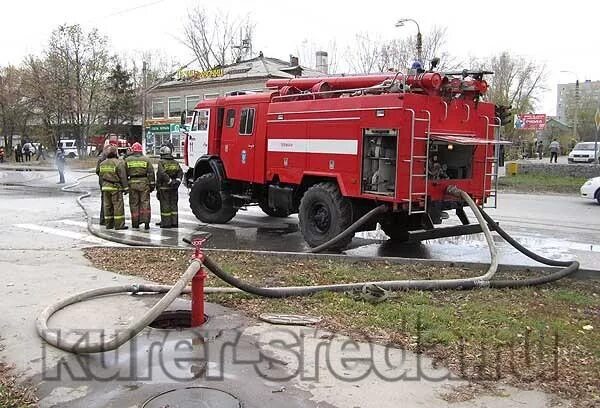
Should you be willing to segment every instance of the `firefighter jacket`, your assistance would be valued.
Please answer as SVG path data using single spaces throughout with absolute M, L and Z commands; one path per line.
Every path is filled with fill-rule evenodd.
M 178 162 L 177 162 L 171 157 L 169 158 L 161 158 L 158 165 L 157 174 L 157 187 L 164 190 L 167 189 L 177 189 L 179 186 L 183 177 L 183 172 Z
M 99 168 L 99 174 L 101 183 L 102 191 L 109 191 L 128 190 L 128 186 L 127 173 L 124 161 L 116 158 L 109 158 L 100 163 Z
M 140 153 L 138 153 L 127 157 L 125 160 L 126 168 L 130 184 L 143 184 L 148 185 L 152 188 L 154 188 L 155 182 L 155 175 L 153 166 L 149 159 Z
M 107 159 L 107 158 L 104 152 L 101 152 L 98 158 L 96 166 L 96 173 L 99 177 L 99 184 L 101 187 L 102 183 L 102 179 L 100 176 L 100 165 L 103 161 Z

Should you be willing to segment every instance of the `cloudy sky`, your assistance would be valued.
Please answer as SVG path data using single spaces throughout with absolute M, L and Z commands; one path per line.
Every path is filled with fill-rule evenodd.
M 394 24 L 399 18 L 413 18 L 419 22 L 422 33 L 434 26 L 447 26 L 447 48 L 451 54 L 461 58 L 490 56 L 505 50 L 547 66 L 546 92 L 538 108 L 539 113 L 555 114 L 556 84 L 588 79 L 600 80 L 600 53 L 597 46 L 600 7 L 591 1 L 573 0 L 555 6 L 552 2 L 532 0 L 453 2 L 432 0 L 422 3 L 383 0 L 371 2 L 332 0 L 275 1 L 223 0 L 212 2 L 197 0 L 107 0 L 97 1 L 73 0 L 3 1 L 0 29 L 0 65 L 18 64 L 25 55 L 39 53 L 46 43 L 50 33 L 57 25 L 78 23 L 86 27 L 96 27 L 108 37 L 116 54 L 128 54 L 136 50 L 158 50 L 166 56 L 189 62 L 192 56 L 180 42 L 187 9 L 199 3 L 208 10 L 222 9 L 233 15 L 250 15 L 256 24 L 254 49 L 263 51 L 265 55 L 287 59 L 290 53 L 295 53 L 304 41 L 325 49 L 334 39 L 340 55 L 357 32 L 366 32 L 383 39 L 399 38 L 416 33 L 415 25 L 395 29 Z M 564 70 L 573 71 L 573 74 L 560 73 Z

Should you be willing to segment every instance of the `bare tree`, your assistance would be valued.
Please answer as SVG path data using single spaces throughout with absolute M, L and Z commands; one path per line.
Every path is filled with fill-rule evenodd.
M 4 145 L 11 149 L 13 136 L 18 133 L 25 134 L 28 120 L 31 112 L 29 106 L 26 96 L 23 91 L 23 70 L 13 66 L 10 66 L 0 69 L 0 121 L 1 133 L 4 139 Z
M 358 33 L 354 43 L 347 49 L 346 58 L 349 68 L 356 73 L 364 73 L 394 71 L 404 72 L 409 69 L 416 58 L 416 37 L 411 36 L 387 41 L 383 41 L 366 33 Z M 447 32 L 446 27 L 435 27 L 430 31 L 423 34 L 422 58 L 424 63 L 436 57 L 440 58 L 441 62 L 437 69 L 442 71 L 456 69 L 459 65 L 456 59 L 449 54 L 446 44 Z
M 251 53 L 252 39 L 254 26 L 248 16 L 244 19 L 232 18 L 229 14 L 219 11 L 213 14 L 207 12 L 204 8 L 198 6 L 189 10 L 187 22 L 184 27 L 184 38 L 183 42 L 195 55 L 201 68 L 205 70 L 211 69 L 217 66 L 223 66 L 231 63 Z
M 494 56 L 486 60 L 474 61 L 472 65 L 476 68 L 483 68 L 494 72 L 494 74 L 487 79 L 489 86 L 488 96 L 489 100 L 499 105 L 512 106 L 513 111 L 517 113 L 522 113 L 533 112 L 539 99 L 540 95 L 545 89 L 543 85 L 546 73 L 544 65 L 540 65 L 533 61 L 528 60 L 522 57 L 513 57 L 506 51 L 498 55 Z
M 368 33 L 357 33 L 353 44 L 346 49 L 345 57 L 347 65 L 348 65 L 352 73 L 368 74 L 379 70 L 381 58 L 381 39 L 372 36 Z
M 380 71 L 396 70 L 405 71 L 411 67 L 412 62 L 416 60 L 416 48 L 415 50 L 416 39 L 415 35 L 398 40 L 393 40 L 382 43 L 381 54 L 378 67 Z M 447 27 L 434 26 L 429 32 L 423 33 L 423 43 L 422 52 L 423 64 L 431 60 L 435 57 L 440 58 L 440 63 L 436 69 L 443 71 L 456 70 L 460 65 L 456 59 L 449 54 L 446 43 L 447 33 Z

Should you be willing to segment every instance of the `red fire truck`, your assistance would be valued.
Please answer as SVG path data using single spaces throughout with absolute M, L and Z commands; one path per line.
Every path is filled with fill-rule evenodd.
M 185 141 L 185 162 L 190 168 L 186 176 L 190 192 L 190 206 L 197 218 L 206 223 L 225 223 L 231 220 L 240 208 L 256 203 L 269 216 L 285 217 L 298 212 L 301 232 L 307 243 L 314 247 L 333 238 L 373 208 L 386 203 L 388 211 L 363 226 L 363 230 L 375 229 L 377 222 L 391 239 L 406 240 L 410 231 L 431 230 L 445 218 L 446 210 L 455 209 L 463 224 L 469 224 L 462 208 L 466 205 L 445 191 L 450 184 L 468 192 L 480 206 L 495 194 L 497 164 L 496 155 L 501 123 L 496 105 L 482 101 L 488 85 L 482 77 L 490 72 L 460 72 L 445 74 L 430 71 L 407 75 L 393 74 L 268 80 L 268 92 L 231 95 L 201 102 L 197 105 Z M 352 234 L 335 246 L 345 248 L 352 238 Z

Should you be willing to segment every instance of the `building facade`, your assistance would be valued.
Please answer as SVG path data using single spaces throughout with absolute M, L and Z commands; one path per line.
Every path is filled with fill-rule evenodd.
M 559 121 L 571 124 L 572 120 L 568 117 L 569 111 L 569 105 L 575 103 L 576 95 L 576 83 L 568 83 L 566 84 L 557 84 L 557 91 L 556 118 Z M 584 101 L 600 101 L 600 81 L 585 80 L 585 81 L 579 83 L 579 100 L 581 104 Z
M 220 67 L 207 71 L 185 70 L 178 73 L 176 79 L 164 83 L 147 93 L 147 111 L 144 123 L 146 134 L 145 142 L 147 152 L 156 155 L 162 144 L 172 143 L 175 157 L 181 157 L 183 144 L 180 134 L 180 126 L 182 114 L 186 113 L 189 119 L 195 107 L 200 101 L 230 94 L 236 92 L 263 91 L 267 80 L 273 78 L 293 78 L 299 76 L 324 76 L 324 72 L 299 66 L 297 58 L 292 57 L 289 62 L 274 58 L 264 57 L 262 54 L 255 58 L 243 61 L 224 67 Z

